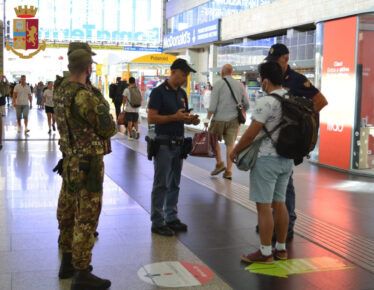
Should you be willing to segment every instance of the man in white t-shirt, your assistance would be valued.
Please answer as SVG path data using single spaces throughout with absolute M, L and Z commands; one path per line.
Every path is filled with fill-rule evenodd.
M 13 93 L 13 104 L 16 108 L 17 122 L 18 127 L 17 132 L 20 133 L 21 129 L 21 119 L 23 116 L 25 128 L 25 134 L 26 134 L 30 131 L 28 128 L 28 118 L 29 110 L 32 106 L 32 100 L 31 91 L 30 87 L 26 84 L 26 76 L 22 74 L 21 78 L 20 83 L 15 86 Z
M 260 81 L 263 90 L 267 95 L 259 99 L 256 103 L 252 116 L 252 122 L 230 154 L 231 161 L 236 159 L 237 154 L 252 143 L 255 138 L 265 134 L 264 127 L 271 133 L 271 138 L 267 137 L 262 140 L 258 154 L 257 160 L 250 172 L 250 199 L 256 203 L 259 224 L 260 244 L 260 249 L 252 253 L 241 256 L 241 260 L 245 262 L 251 263 L 255 262 L 268 264 L 273 263 L 273 259 L 287 260 L 286 240 L 288 227 L 288 212 L 285 204 L 287 184 L 293 168 L 293 159 L 289 159 L 278 155 L 275 146 L 279 136 L 279 125 L 282 120 L 282 110 L 280 102 L 275 98 L 269 95 L 276 94 L 282 97 L 288 92 L 282 88 L 283 75 L 281 66 L 275 62 L 261 63 L 259 67 Z M 277 239 L 274 252 L 272 250 L 272 236 L 275 229 Z
M 131 95 L 130 91 L 133 89 L 139 90 L 136 86 L 136 82 L 134 77 L 130 77 L 129 80 L 129 84 L 128 88 L 125 89 L 123 93 L 123 103 L 121 103 L 125 106 L 124 108 L 126 121 L 128 122 L 128 128 L 127 126 L 128 134 L 128 139 L 130 140 L 139 138 L 138 122 L 139 116 L 139 110 L 140 106 L 138 107 L 133 107 L 130 102 L 131 100 Z M 135 132 L 133 132 L 133 127 L 134 129 Z

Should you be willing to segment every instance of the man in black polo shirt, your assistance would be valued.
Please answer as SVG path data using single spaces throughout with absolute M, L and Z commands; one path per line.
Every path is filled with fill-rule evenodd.
M 282 68 L 284 74 L 283 87 L 289 91 L 291 95 L 302 96 L 311 99 L 314 104 L 314 109 L 316 113 L 319 113 L 328 103 L 326 99 L 318 89 L 314 87 L 308 79 L 303 75 L 291 69 L 288 64 L 289 60 L 289 50 L 284 44 L 279 43 L 272 45 L 265 60 L 277 62 Z M 287 241 L 293 240 L 295 222 L 297 217 L 295 211 L 295 191 L 293 183 L 293 176 L 291 174 L 287 188 L 286 197 L 286 204 L 289 214 L 289 223 Z M 302 159 L 298 161 L 294 163 L 301 163 Z
M 181 87 L 186 83 L 189 72 L 195 72 L 184 59 L 176 59 L 171 66 L 171 73 L 170 78 L 152 91 L 148 105 L 148 124 L 155 124 L 156 141 L 159 145 L 159 149 L 157 153 L 154 157 L 154 177 L 151 201 L 151 210 L 152 232 L 158 234 L 166 236 L 172 236 L 179 231 L 187 231 L 187 225 L 183 223 L 178 219 L 177 213 L 177 204 L 178 200 L 182 166 L 182 149 L 184 138 L 184 123 L 197 125 L 200 121 L 197 115 L 191 115 L 189 112 L 186 92 Z

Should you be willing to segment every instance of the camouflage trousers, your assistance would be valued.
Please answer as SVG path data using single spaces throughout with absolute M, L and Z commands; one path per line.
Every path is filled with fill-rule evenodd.
M 84 159 L 76 157 L 65 157 L 63 163 L 63 180 L 58 202 L 57 215 L 60 233 L 59 246 L 63 253 L 72 252 L 72 262 L 75 269 L 82 270 L 87 269 L 90 264 L 92 255 L 92 250 L 95 241 L 94 234 L 97 227 L 102 206 L 102 198 L 103 192 L 102 187 L 104 175 L 104 169 L 103 156 L 96 156 L 89 159 Z

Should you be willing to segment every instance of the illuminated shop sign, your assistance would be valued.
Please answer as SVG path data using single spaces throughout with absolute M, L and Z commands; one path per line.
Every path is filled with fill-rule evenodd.
M 220 40 L 220 20 L 216 20 L 199 25 L 177 32 L 170 34 L 164 36 L 163 47 L 164 49 L 168 49 L 183 48 L 216 41 Z

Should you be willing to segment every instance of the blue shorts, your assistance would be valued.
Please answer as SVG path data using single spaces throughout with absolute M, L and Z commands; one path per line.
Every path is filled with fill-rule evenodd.
M 280 202 L 284 202 L 286 198 L 286 192 L 287 186 L 293 167 L 293 160 L 277 156 L 260 156 L 257 160 L 255 165 L 250 172 L 250 200 L 251 200 L 257 203 L 272 203 L 273 201 Z

